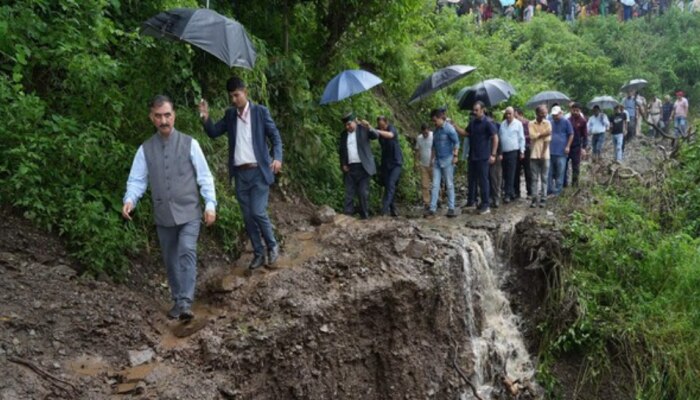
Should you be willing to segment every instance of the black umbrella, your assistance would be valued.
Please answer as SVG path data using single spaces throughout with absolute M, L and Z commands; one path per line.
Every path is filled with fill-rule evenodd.
M 193 9 L 179 8 L 160 13 L 144 22 L 142 28 L 142 33 L 156 37 L 187 42 L 204 50 L 226 63 L 229 67 L 238 66 L 251 69 L 255 66 L 256 53 L 251 41 L 242 25 L 234 20 L 225 17 L 209 9 Z
M 416 89 L 409 100 L 408 104 L 412 104 L 449 85 L 477 69 L 475 67 L 464 65 L 454 65 L 436 71 L 423 81 Z
M 556 91 L 543 91 L 532 97 L 525 105 L 529 108 L 535 108 L 540 105 L 545 104 L 550 109 L 553 104 L 557 103 L 559 104 L 569 102 L 570 98 L 564 94 L 560 92 Z
M 624 84 L 621 88 L 620 90 L 623 92 L 636 91 L 645 87 L 648 83 L 646 80 L 642 79 L 632 79 Z
M 483 102 L 485 106 L 490 107 L 509 99 L 513 95 L 517 93 L 512 85 L 501 79 L 489 79 L 467 88 L 462 89 L 462 94 L 458 100 L 459 109 L 471 109 L 477 100 Z

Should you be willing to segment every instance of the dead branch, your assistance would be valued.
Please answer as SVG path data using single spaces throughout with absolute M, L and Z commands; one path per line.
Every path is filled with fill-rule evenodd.
M 70 387 L 75 394 L 79 391 L 77 387 L 72 383 L 57 377 L 42 369 L 37 366 L 30 361 L 15 357 L 10 357 L 6 360 L 13 363 L 24 366 L 30 369 L 38 375 L 48 380 L 51 384 L 60 389 L 64 391 L 69 391 L 64 387 L 63 387 L 57 383 Z
M 484 400 L 478 393 L 476 388 L 473 384 L 465 375 L 458 366 L 457 361 L 457 357 L 459 349 L 458 344 L 454 338 L 452 338 L 453 342 L 454 350 L 452 361 L 452 366 L 458 373 L 464 382 L 470 387 L 475 398 L 479 400 Z

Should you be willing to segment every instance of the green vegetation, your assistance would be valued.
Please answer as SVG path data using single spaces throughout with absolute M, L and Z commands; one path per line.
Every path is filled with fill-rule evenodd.
M 119 1 L 31 0 L 0 7 L 0 200 L 36 223 L 65 237 L 74 256 L 93 274 L 104 272 L 122 278 L 129 270 L 129 259 L 154 239 L 149 198 L 141 201 L 135 223 L 124 223 L 119 216 L 124 185 L 135 149 L 153 130 L 147 117 L 146 102 L 159 91 L 173 96 L 178 107 L 178 128 L 199 138 L 216 175 L 220 209 L 215 235 L 221 247 L 234 252 L 241 221 L 237 206 L 226 182 L 226 140 L 212 141 L 202 135 L 194 106 L 200 97 L 208 98 L 218 116 L 228 104 L 223 83 L 234 72 L 248 80 L 253 100 L 269 105 L 282 132 L 285 149 L 285 168 L 279 184 L 304 194 L 317 204 L 340 205 L 343 189 L 336 151 L 340 115 L 350 108 L 369 121 L 384 113 L 400 128 L 405 155 L 412 154 L 409 136 L 414 136 L 431 108 L 446 104 L 453 119 L 463 125 L 467 116 L 457 110 L 453 97 L 461 85 L 446 89 L 414 107 L 404 105 L 414 88 L 430 71 L 451 64 L 467 64 L 479 67 L 462 85 L 493 77 L 505 78 L 519 90 L 511 104 L 522 106 L 537 91 L 556 88 L 583 102 L 598 94 L 616 95 L 623 81 L 638 76 L 650 81 L 650 93 L 663 94 L 683 88 L 695 108 L 700 101 L 700 41 L 700 15 L 674 13 L 657 18 L 620 24 L 613 18 L 589 18 L 572 26 L 546 15 L 524 25 L 498 18 L 482 26 L 448 11 L 435 15 L 432 0 L 355 0 L 340 2 L 327 0 L 211 1 L 213 9 L 242 21 L 254 38 L 259 55 L 255 71 L 229 70 L 220 62 L 184 44 L 155 40 L 138 34 L 139 23 L 160 11 L 176 7 L 198 7 L 195 0 Z M 545 351 L 543 369 L 561 352 L 576 349 L 590 356 L 589 379 L 606 371 L 610 345 L 636 356 L 630 359 L 639 398 L 697 398 L 699 363 L 697 273 L 700 226 L 699 148 L 687 147 L 659 197 L 641 188 L 626 193 L 598 192 L 599 205 L 574 215 L 570 244 L 574 266 L 564 278 L 565 289 L 577 295 L 580 317 L 561 330 L 548 327 L 552 345 Z M 363 67 L 384 78 L 384 84 L 370 92 L 327 107 L 317 105 L 325 83 L 340 70 Z M 404 202 L 415 202 L 418 182 L 408 155 L 399 195 Z M 375 207 L 380 188 L 372 185 Z
M 593 384 L 612 370 L 615 364 L 630 368 L 629 378 L 639 399 L 691 399 L 700 396 L 700 383 L 696 380 L 700 373 L 700 297 L 697 290 L 700 284 L 700 238 L 697 231 L 698 189 L 687 185 L 700 179 L 699 144 L 694 144 L 685 148 L 671 178 L 660 183 L 663 187 L 642 187 L 637 185 L 613 190 L 595 189 L 594 206 L 589 209 L 575 212 L 567 228 L 567 246 L 572 254 L 570 262 L 560 268 L 560 285 L 552 296 L 555 309 L 575 302 L 575 318 L 568 320 L 551 320 L 541 327 L 545 338 L 541 369 L 545 374 L 558 357 L 569 352 L 579 353 L 586 362 L 581 383 Z M 554 382 L 549 380 L 550 388 L 554 388 Z

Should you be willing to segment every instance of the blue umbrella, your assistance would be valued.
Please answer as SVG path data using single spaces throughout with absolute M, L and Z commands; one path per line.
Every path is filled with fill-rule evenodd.
M 320 102 L 321 105 L 342 100 L 355 94 L 363 92 L 383 82 L 380 78 L 364 70 L 345 70 L 334 77 L 326 86 Z
M 500 0 L 501 6 L 503 7 L 507 7 L 515 4 L 515 0 Z

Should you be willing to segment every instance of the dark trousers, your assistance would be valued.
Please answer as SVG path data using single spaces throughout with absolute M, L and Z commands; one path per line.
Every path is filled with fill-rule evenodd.
M 501 195 L 503 188 L 503 175 L 502 162 L 497 161 L 492 164 L 488 164 L 488 177 L 490 189 L 489 195 L 491 204 L 496 207 L 500 206 Z
M 531 174 L 530 161 L 530 155 L 531 151 L 529 147 L 526 147 L 524 155 L 524 159 L 518 159 L 514 181 L 514 193 L 516 197 L 521 197 L 521 183 L 520 176 L 524 171 L 525 178 L 527 195 L 530 196 L 532 195 L 531 190 L 532 178 Z
M 384 193 L 382 203 L 382 213 L 385 214 L 396 212 L 395 202 L 396 188 L 403 168 L 399 165 L 389 168 L 383 167 L 381 171 L 384 187 Z
M 476 203 L 476 194 L 477 182 L 478 184 L 481 198 L 480 209 L 488 208 L 490 203 L 489 172 L 489 165 L 488 160 L 470 160 L 469 163 L 468 186 L 468 203 Z
M 571 171 L 572 179 L 571 177 L 572 186 L 576 187 L 578 184 L 580 171 L 581 155 L 582 147 L 572 147 L 568 155 L 565 173 L 563 182 L 563 186 L 566 187 L 568 186 L 568 181 L 569 165 L 571 165 Z
M 365 170 L 361 163 L 349 164 L 349 171 L 344 174 L 345 193 L 344 206 L 344 213 L 347 215 L 353 215 L 355 211 L 354 202 L 355 197 L 357 196 L 359 200 L 360 210 L 360 217 L 364 219 L 368 218 L 368 203 L 370 176 Z
M 274 236 L 273 226 L 267 214 L 267 210 L 269 195 L 269 186 L 265 180 L 260 167 L 252 169 L 239 171 L 234 173 L 235 188 L 236 196 L 243 216 L 245 227 L 256 255 L 264 255 L 264 248 L 263 239 L 268 249 L 272 249 L 278 245 Z
M 513 151 L 505 152 L 501 155 L 503 156 L 502 163 L 502 172 L 505 188 L 505 197 L 512 199 L 514 198 L 514 184 L 516 171 L 519 154 L 518 149 Z

